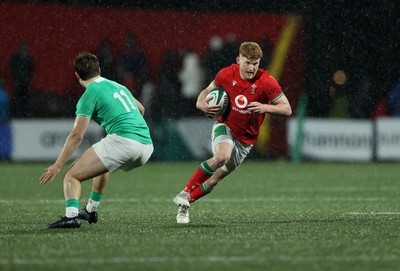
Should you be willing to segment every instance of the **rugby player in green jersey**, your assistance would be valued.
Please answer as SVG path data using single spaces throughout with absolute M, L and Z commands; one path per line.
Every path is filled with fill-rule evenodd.
M 82 141 L 91 119 L 104 128 L 106 136 L 89 148 L 79 157 L 75 160 L 65 172 L 62 179 L 66 206 L 65 216 L 49 225 L 48 228 L 79 228 L 82 220 L 86 220 L 90 223 L 97 223 L 98 218 L 97 209 L 108 182 L 110 174 L 119 169 L 126 171 L 142 166 L 148 161 L 154 150 L 149 129 L 143 117 L 144 111 L 143 105 L 137 101 L 126 87 L 108 79 L 101 77 L 98 58 L 94 55 L 83 51 L 74 60 L 75 75 L 81 85 L 85 89 L 76 106 L 76 116 L 74 125 L 66 140 L 63 148 L 54 164 L 48 167 L 40 178 L 40 184 L 45 184 L 53 181 L 56 176 L 78 148 Z M 92 189 L 88 203 L 85 208 L 79 210 L 79 201 L 81 194 L 81 182 L 92 178 Z

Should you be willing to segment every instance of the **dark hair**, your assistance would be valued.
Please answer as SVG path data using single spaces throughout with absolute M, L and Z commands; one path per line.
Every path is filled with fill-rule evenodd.
M 93 54 L 86 52 L 82 52 L 78 54 L 78 55 L 74 60 L 73 64 L 75 70 L 78 74 L 82 80 L 87 80 L 100 74 L 99 61 L 97 57 Z

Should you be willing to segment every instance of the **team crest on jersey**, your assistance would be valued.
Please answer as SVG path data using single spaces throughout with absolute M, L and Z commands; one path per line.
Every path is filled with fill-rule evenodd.
M 238 83 L 237 82 L 235 79 L 232 83 L 232 86 L 234 86 Z
M 248 105 L 248 101 L 246 97 L 243 95 L 240 95 L 236 96 L 234 100 L 237 107 L 240 108 L 244 108 Z
M 255 94 L 255 90 L 257 86 L 255 85 L 257 84 L 252 84 L 250 94 Z

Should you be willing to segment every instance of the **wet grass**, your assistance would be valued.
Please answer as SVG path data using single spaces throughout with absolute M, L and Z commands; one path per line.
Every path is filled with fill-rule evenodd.
M 84 223 L 80 229 L 64 230 L 46 230 L 46 225 L 64 214 L 64 202 L 60 177 L 51 185 L 39 186 L 38 179 L 47 164 L 0 164 L 0 270 L 69 270 L 73 269 L 100 270 L 316 270 L 397 270 L 400 263 L 399 203 L 400 189 L 398 165 L 394 163 L 372 164 L 326 163 L 310 163 L 296 164 L 263 161 L 259 162 L 247 162 L 220 184 L 211 194 L 191 206 L 191 224 L 178 226 L 175 221 L 176 209 L 171 200 L 183 187 L 198 162 L 174 163 L 151 162 L 146 166 L 128 173 L 120 172 L 113 174 L 99 211 L 99 223 L 95 225 Z M 90 183 L 83 183 L 82 207 L 90 191 Z

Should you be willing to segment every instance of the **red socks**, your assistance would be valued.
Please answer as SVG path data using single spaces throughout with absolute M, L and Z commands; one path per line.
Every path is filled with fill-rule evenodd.
M 205 183 L 202 184 L 202 185 L 198 187 L 190 194 L 190 198 L 189 202 L 191 203 L 202 197 L 211 192 L 211 190 L 208 190 L 205 185 Z
M 190 193 L 200 186 L 203 183 L 211 176 L 213 175 L 215 171 L 209 167 L 206 161 L 205 161 L 200 164 L 200 165 L 189 180 L 185 187 L 184 191 Z
M 191 198 L 190 202 L 192 202 L 210 192 L 210 191 L 206 192 L 204 192 L 208 190 L 205 187 L 204 182 L 208 179 L 213 175 L 215 171 L 211 168 L 208 165 L 206 161 L 205 161 L 200 164 L 200 165 L 196 170 L 189 180 L 184 190 L 186 192 L 190 193 L 190 198 Z

